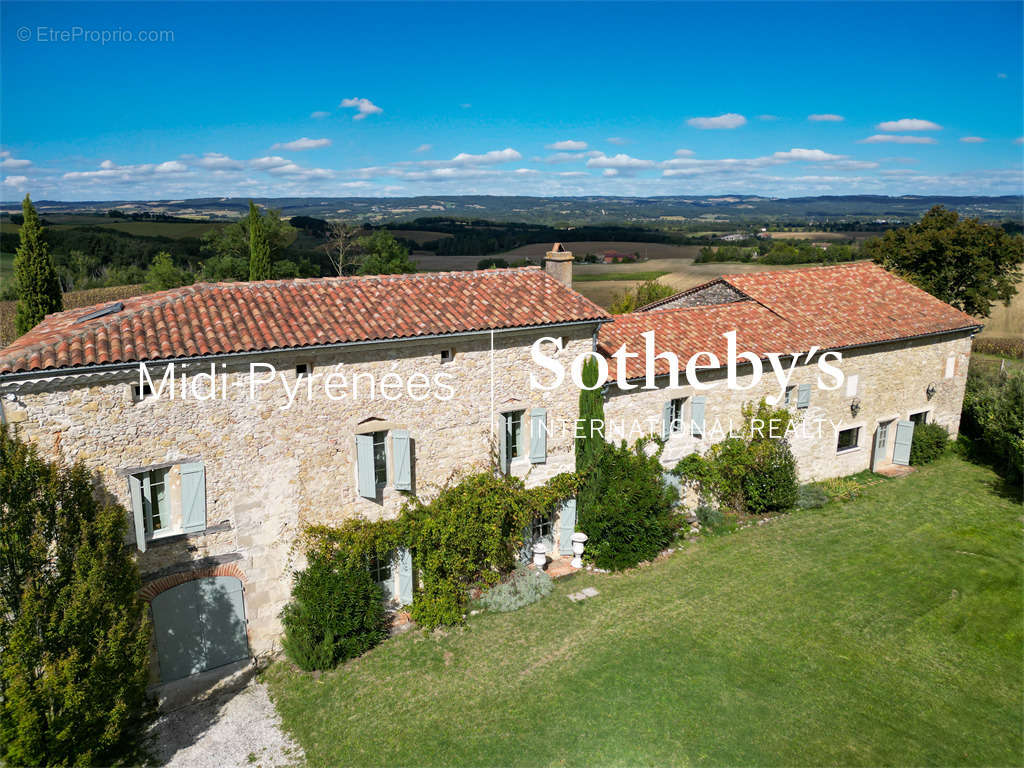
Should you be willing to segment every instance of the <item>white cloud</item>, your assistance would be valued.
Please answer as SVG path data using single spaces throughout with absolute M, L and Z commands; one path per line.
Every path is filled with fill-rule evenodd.
M 522 159 L 522 155 L 513 148 L 506 148 L 502 150 L 494 150 L 481 154 L 459 153 L 445 164 L 456 165 L 469 165 L 494 164 L 508 162 Z
M 271 148 L 273 150 L 296 151 L 301 151 L 308 150 L 330 146 L 332 142 L 327 138 L 312 139 L 305 137 L 288 142 L 275 143 Z
M 576 140 L 565 140 L 546 145 L 546 148 L 550 150 L 565 151 L 577 151 L 586 150 L 588 146 L 587 142 Z
M 613 177 L 619 175 L 619 170 L 615 168 L 606 168 L 603 172 L 603 176 L 608 177 Z
M 18 188 L 22 188 L 28 183 L 28 177 L 21 175 L 14 175 L 5 177 L 2 183 L 7 186 Z
M 934 144 L 938 141 L 931 137 L 904 135 L 882 134 L 876 134 L 862 140 L 858 143 L 888 143 L 911 144 Z
M 330 112 L 319 110 L 311 113 L 310 118 L 318 120 L 324 119 L 330 116 Z
M 181 158 L 195 165 L 211 170 L 240 170 L 244 167 L 243 164 L 222 153 L 209 152 L 198 158 L 191 156 L 184 156 Z
M 728 129 L 733 129 L 745 125 L 747 121 L 743 115 L 735 113 L 726 113 L 716 117 L 697 117 L 688 119 L 687 123 L 693 127 L 703 130 Z
M 678 149 L 673 153 L 678 157 L 689 157 L 694 155 L 696 153 L 692 150 L 688 149 L 684 149 L 680 148 L 682 149 Z
M 775 121 L 779 120 L 779 117 L 773 114 L 762 114 L 757 116 L 757 119 L 764 121 Z
M 842 116 L 837 114 L 828 113 L 808 115 L 808 120 L 815 122 L 841 122 L 846 119 Z
M 942 130 L 943 127 L 931 121 L 914 118 L 904 118 L 898 120 L 879 123 L 875 129 L 879 131 L 931 131 Z
M 269 170 L 270 168 L 281 167 L 289 164 L 289 161 L 282 157 L 278 156 L 266 156 L 259 158 L 254 158 L 249 161 L 249 165 L 254 168 L 262 170 Z
M 987 141 L 983 137 L 973 136 L 960 137 L 960 141 L 964 143 L 984 143 Z
M 615 136 L 606 139 L 607 142 L 614 145 L 624 145 L 628 143 L 628 139 L 623 137 Z
M 189 173 L 189 168 L 185 163 L 175 160 L 155 164 L 151 163 L 121 166 L 109 159 L 101 162 L 99 170 L 91 171 L 74 171 L 63 173 L 62 178 L 68 181 L 80 181 L 97 182 L 106 181 L 119 184 L 126 183 L 132 183 L 158 176 L 165 178 L 185 175 Z
M 417 147 L 414 151 L 418 153 L 429 152 L 433 147 L 430 143 L 424 143 Z
M 634 170 L 652 168 L 658 165 L 653 161 L 635 158 L 623 153 L 612 156 L 607 156 L 602 153 L 598 156 L 590 158 L 586 163 L 587 167 L 597 168 L 614 169 L 620 170 L 625 169 Z
M 593 157 L 598 157 L 604 154 L 600 152 L 592 150 L 584 152 L 558 152 L 543 158 L 536 157 L 532 159 L 535 162 L 543 162 L 551 164 L 575 161 Z
M 378 114 L 383 112 L 382 108 L 372 103 L 369 99 L 361 98 L 344 98 L 339 105 L 342 108 L 354 108 L 358 111 L 353 117 L 354 120 L 361 120 L 372 114 Z
M 10 157 L 10 153 L 6 152 L 0 162 L 0 168 L 9 169 L 19 169 L 26 168 L 32 165 L 31 161 L 24 159 Z
M 837 160 L 841 160 L 844 156 L 827 153 L 819 149 L 808 149 L 794 148 L 784 152 L 780 151 L 773 153 L 772 157 L 781 160 L 788 160 L 814 162 Z

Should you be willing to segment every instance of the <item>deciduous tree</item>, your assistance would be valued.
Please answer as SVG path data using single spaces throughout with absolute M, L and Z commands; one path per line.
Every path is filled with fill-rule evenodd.
M 883 237 L 865 243 L 865 251 L 883 267 L 903 276 L 933 295 L 971 315 L 988 317 L 994 302 L 1001 301 L 1008 304 L 1017 291 L 1017 284 L 1021 278 L 1021 265 L 1024 260 L 1024 239 L 1019 235 L 1010 235 L 1000 226 L 984 224 L 977 219 L 960 217 L 957 212 L 936 205 L 917 223 L 909 227 L 887 231 Z

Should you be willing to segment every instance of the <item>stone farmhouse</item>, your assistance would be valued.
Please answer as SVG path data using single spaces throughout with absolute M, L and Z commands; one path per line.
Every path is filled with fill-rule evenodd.
M 572 255 L 557 245 L 539 268 L 223 284 L 200 284 L 52 315 L 0 353 L 0 406 L 4 421 L 51 459 L 85 462 L 106 492 L 131 512 L 139 563 L 155 629 L 154 678 L 171 680 L 276 648 L 294 569 L 302 566 L 296 540 L 305 525 L 395 515 L 408 493 L 429 496 L 458 474 L 496 464 L 533 485 L 573 468 L 578 391 L 569 381 L 546 389 L 531 387 L 531 375 L 545 378 L 531 355 L 533 348 L 570 369 L 572 361 L 597 353 L 613 367 L 621 345 L 643 352 L 645 331 L 655 330 L 660 352 L 675 354 L 681 366 L 697 350 L 727 357 L 723 333 L 735 329 L 740 350 L 802 354 L 813 347 L 844 351 L 845 384 L 830 392 L 817 387 L 814 363 L 799 363 L 781 396 L 805 424 L 825 419 L 825 428 L 791 438 L 802 476 L 817 479 L 905 462 L 914 421 L 938 421 L 956 433 L 975 320 L 870 264 L 727 276 L 615 320 L 571 288 Z M 722 437 L 715 422 L 739 417 L 741 404 L 781 392 L 771 375 L 748 390 L 668 388 L 672 356 L 663 353 L 656 361 L 657 390 L 644 388 L 643 355 L 627 360 L 625 389 L 612 378 L 605 391 L 609 438 L 615 438 L 615 422 L 642 419 L 666 438 L 665 465 Z M 410 603 L 416 583 L 410 555 L 399 551 L 391 561 L 370 563 L 371 570 L 397 605 Z M 529 536 L 546 544 L 553 559 L 567 554 L 576 518 L 571 504 L 555 519 L 539 522 Z M 700 380 L 718 383 L 726 372 L 705 366 Z M 740 384 L 752 382 L 750 365 L 737 371 Z

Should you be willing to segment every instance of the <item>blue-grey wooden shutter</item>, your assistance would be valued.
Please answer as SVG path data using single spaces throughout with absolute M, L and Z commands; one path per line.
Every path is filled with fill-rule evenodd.
M 562 555 L 572 555 L 572 543 L 571 538 L 575 530 L 577 516 L 576 499 L 572 498 L 566 501 L 562 507 L 560 512 L 559 533 L 559 553 Z
M 408 431 L 403 429 L 397 429 L 392 431 L 392 446 L 394 466 L 394 487 L 398 490 L 412 491 L 412 460 L 411 439 Z
M 691 403 L 691 415 L 692 435 L 696 437 L 702 437 L 704 432 L 705 420 L 705 416 L 706 396 L 700 395 L 693 397 Z
M 530 459 L 531 463 L 544 463 L 546 460 L 546 439 L 547 435 L 546 424 L 546 409 L 542 408 L 533 408 L 530 413 Z
M 146 537 L 144 511 L 142 492 L 142 483 L 138 476 L 132 475 L 128 477 L 129 483 L 132 508 L 135 530 L 136 541 L 139 551 L 146 552 Z
M 508 444 L 511 430 L 511 420 L 509 415 L 505 414 L 499 414 L 499 420 L 498 440 L 499 442 L 499 458 L 500 472 L 507 473 L 509 469 Z
M 402 547 L 397 553 L 399 602 L 403 605 L 410 605 L 413 601 L 413 564 L 411 551 Z
M 898 465 L 909 466 L 909 461 L 914 429 L 914 423 L 910 421 L 904 421 L 902 420 L 898 422 L 895 433 L 893 455 L 893 463 Z
M 356 439 L 357 479 L 358 494 L 363 497 L 375 499 L 377 495 L 373 453 L 373 434 L 357 434 Z
M 797 405 L 798 409 L 807 409 L 809 406 L 811 394 L 811 383 L 801 383 L 798 388 L 798 400 Z
M 205 650 L 204 669 L 210 669 L 249 657 L 247 637 L 242 582 L 235 577 L 219 576 L 197 580 L 199 605 L 202 624 Z
M 663 403 L 662 424 L 662 439 L 668 439 L 672 431 L 672 401 L 670 400 Z
M 186 533 L 202 532 L 207 528 L 205 481 L 205 471 L 203 463 L 185 463 L 180 465 L 181 483 L 181 496 L 183 519 L 183 528 Z

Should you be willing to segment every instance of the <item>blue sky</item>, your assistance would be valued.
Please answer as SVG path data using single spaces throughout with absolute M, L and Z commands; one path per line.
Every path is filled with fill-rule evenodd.
M 94 4 L 7 2 L 2 4 L 1 198 L 84 200 L 249 196 L 386 196 L 459 194 L 612 195 L 1021 194 L 1024 152 L 1023 3 L 944 3 L 532 4 L 128 3 Z M 156 32 L 157 41 L 138 41 L 139 32 Z

